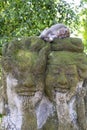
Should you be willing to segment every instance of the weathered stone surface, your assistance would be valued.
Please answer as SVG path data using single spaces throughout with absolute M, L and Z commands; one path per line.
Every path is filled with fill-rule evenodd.
M 85 102 L 84 99 L 86 95 L 86 88 L 85 87 L 81 88 L 83 87 L 78 87 L 77 90 L 76 101 L 77 111 L 78 117 L 78 121 L 80 128 L 80 129 L 85 130 L 87 129 L 87 125 L 86 114 Z
M 66 50 L 64 51 L 77 52 L 83 52 L 84 47 L 82 43 L 82 40 L 78 38 L 65 38 L 61 40 L 61 39 L 56 38 L 53 42 L 52 45 L 52 50 L 55 51 L 62 51 Z
M 51 43 L 45 42 L 37 37 L 30 37 L 28 38 L 24 38 L 20 40 L 15 40 L 10 43 L 5 44 L 3 48 L 2 65 L 2 70 L 3 74 L 2 78 L 2 93 L 0 99 L 1 107 L 0 105 L 1 114 L 3 115 L 1 127 L 1 130 L 86 130 L 87 126 L 87 69 L 87 58 L 83 51 L 83 45 L 81 40 L 77 38 L 56 39 Z

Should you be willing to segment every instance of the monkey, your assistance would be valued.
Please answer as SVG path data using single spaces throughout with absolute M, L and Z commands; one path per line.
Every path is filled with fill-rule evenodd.
M 44 29 L 40 35 L 39 37 L 45 41 L 51 42 L 55 39 L 53 38 L 58 38 L 62 39 L 63 38 L 70 37 L 70 33 L 69 28 L 64 25 L 65 24 L 59 23 L 54 25 L 53 25 L 49 28 Z

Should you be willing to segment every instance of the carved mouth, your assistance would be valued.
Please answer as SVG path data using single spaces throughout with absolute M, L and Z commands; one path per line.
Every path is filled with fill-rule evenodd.
M 55 92 L 60 92 L 65 93 L 70 89 L 66 88 L 62 88 L 54 87 Z
M 18 95 L 21 96 L 29 96 L 30 97 L 35 95 L 35 92 L 29 93 L 31 92 L 19 92 Z
M 34 96 L 35 94 L 38 90 L 36 88 L 32 87 L 20 87 L 22 88 L 17 89 L 19 88 L 16 89 L 17 94 L 21 96 Z

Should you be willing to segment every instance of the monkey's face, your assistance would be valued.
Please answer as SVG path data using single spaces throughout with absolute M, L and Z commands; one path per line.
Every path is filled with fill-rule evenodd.
M 57 33 L 57 37 L 60 38 L 65 38 L 70 36 L 70 32 L 68 28 L 66 28 L 62 27 L 64 28 L 60 28 Z

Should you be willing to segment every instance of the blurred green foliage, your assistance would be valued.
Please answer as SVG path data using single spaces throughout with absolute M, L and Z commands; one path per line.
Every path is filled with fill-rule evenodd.
M 19 37 L 35 35 L 39 35 L 41 31 L 45 28 L 50 26 L 53 24 L 60 22 L 65 23 L 65 24 L 70 26 L 71 28 L 75 28 L 79 20 L 77 15 L 71 6 L 68 4 L 63 0 L 38 0 L 40 1 L 36 0 L 1 0 L 0 3 L 0 44 L 2 44 L 14 38 L 15 37 Z
M 81 31 L 83 38 L 85 49 L 86 54 L 87 52 L 87 0 L 82 0 L 81 3 L 81 9 L 82 7 L 80 15 L 81 17 L 81 22 L 82 30 Z
M 61 24 L 61 22 L 69 26 L 72 30 L 73 31 L 77 30 L 78 29 L 78 25 L 80 21 L 78 13 L 80 12 L 78 10 L 79 6 L 77 7 L 73 5 L 69 4 L 65 1 L 64 0 L 60 0 L 58 3 L 57 14 L 57 19 Z
M 0 36 L 1 44 L 4 42 L 9 40 L 13 38 L 14 37 L 18 37 L 34 35 L 38 35 L 40 32 L 40 30 L 43 30 L 47 25 L 51 25 L 54 21 L 53 21 L 56 15 L 56 5 L 54 0 L 25 0 L 2 0 L 1 4 L 0 19 L 1 32 Z

